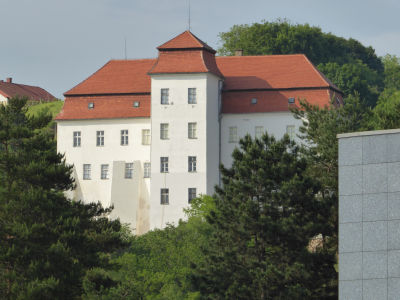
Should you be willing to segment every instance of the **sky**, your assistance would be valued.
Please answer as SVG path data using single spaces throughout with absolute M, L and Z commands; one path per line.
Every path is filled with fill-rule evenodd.
M 88 77 L 111 59 L 125 59 L 125 41 L 127 59 L 158 57 L 156 47 L 188 29 L 188 0 L 0 0 L 0 80 L 11 76 L 14 82 L 42 87 L 62 100 L 64 93 Z M 366 46 L 372 46 L 380 57 L 388 53 L 400 56 L 400 27 L 398 23 L 398 14 L 400 10 L 400 1 L 396 0 L 274 0 L 191 0 L 191 32 L 217 50 L 220 45 L 218 34 L 227 31 L 235 24 L 248 24 L 285 18 L 294 23 L 308 24 L 320 27 L 323 31 L 347 38 L 351 37 L 358 40 Z

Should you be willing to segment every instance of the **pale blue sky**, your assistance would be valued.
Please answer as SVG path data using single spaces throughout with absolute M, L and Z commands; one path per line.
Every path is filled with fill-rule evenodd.
M 178 34 L 187 29 L 188 0 L 0 0 L 0 78 L 13 77 L 14 82 L 41 86 L 58 97 L 63 98 L 62 94 L 87 77 L 111 59 L 124 59 L 124 37 L 127 39 L 127 58 L 151 58 L 157 55 L 156 47 Z M 306 23 L 321 27 L 324 32 L 330 32 L 339 36 L 356 38 L 365 45 L 374 47 L 378 55 L 393 54 L 400 56 L 400 27 L 398 21 L 400 1 L 396 0 L 328 0 L 282 0 L 278 1 L 264 0 L 191 0 L 191 28 L 193 33 L 213 47 L 218 48 L 218 33 L 228 31 L 234 24 L 250 24 L 264 20 L 272 21 L 278 18 L 286 18 L 294 23 Z

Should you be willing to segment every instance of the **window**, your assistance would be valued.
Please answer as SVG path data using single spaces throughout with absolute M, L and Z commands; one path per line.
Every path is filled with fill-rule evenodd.
M 257 98 L 252 98 L 251 101 L 252 106 L 253 105 L 257 104 Z
M 91 165 L 89 164 L 84 164 L 83 167 L 83 179 L 86 180 L 90 180 L 91 178 Z
M 293 125 L 287 125 L 286 130 L 286 135 L 287 133 L 290 139 L 294 139 L 295 137 L 295 126 Z
M 128 145 L 128 130 L 121 130 L 121 145 L 124 146 Z
M 125 163 L 125 173 L 124 177 L 127 179 L 129 179 L 133 178 L 133 168 L 134 164 L 132 163 Z
M 151 170 L 151 166 L 150 162 L 146 162 L 145 164 L 144 162 L 144 178 L 150 178 Z
M 168 157 L 161 157 L 160 160 L 160 172 L 163 173 L 167 173 L 169 169 L 168 162 Z
M 133 107 L 136 108 L 138 108 L 140 106 L 140 102 L 138 101 L 134 101 L 133 103 Z
M 238 142 L 237 128 L 236 126 L 234 127 L 229 127 L 229 143 L 234 143 Z
M 197 103 L 196 96 L 196 88 L 188 88 L 188 104 L 195 104 Z
M 295 98 L 294 97 L 290 97 L 289 99 L 288 97 L 288 103 L 290 104 L 294 104 L 295 102 Z
M 94 104 L 95 103 L 91 102 L 89 103 L 88 104 L 88 109 L 93 109 L 94 108 Z
M 76 131 L 74 132 L 73 133 L 73 147 L 80 147 L 81 145 L 81 133 L 80 131 Z
M 168 88 L 165 88 L 161 89 L 161 104 L 169 104 L 169 90 Z
M 108 179 L 108 177 L 109 165 L 107 164 L 102 164 L 101 167 L 101 179 Z
M 197 123 L 188 123 L 188 138 L 191 139 L 196 139 L 197 137 Z
M 255 129 L 255 138 L 261 139 L 260 138 L 262 137 L 264 130 L 263 126 L 256 126 Z
M 196 198 L 196 188 L 188 188 L 188 203 L 191 203 L 192 200 Z
M 160 201 L 161 205 L 168 205 L 169 203 L 169 189 L 167 188 L 162 188 L 160 194 Z
M 196 167 L 197 169 L 196 163 L 197 165 L 197 160 L 196 156 L 189 156 L 188 159 L 188 172 L 196 172 Z
M 161 123 L 160 126 L 160 139 L 163 139 L 164 140 L 169 138 L 168 129 L 169 131 L 169 124 L 167 123 Z
M 150 145 L 150 129 L 143 129 L 142 132 L 142 145 Z
M 97 131 L 96 136 L 97 134 L 96 145 L 99 146 L 104 146 L 104 131 Z

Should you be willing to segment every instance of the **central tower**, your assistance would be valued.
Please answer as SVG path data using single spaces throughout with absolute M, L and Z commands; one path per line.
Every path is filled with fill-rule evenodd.
M 157 61 L 149 73 L 151 77 L 151 128 L 152 132 L 151 151 L 151 180 L 150 223 L 151 229 L 163 227 L 167 224 L 184 217 L 183 208 L 187 208 L 191 199 L 202 194 L 212 194 L 219 178 L 219 164 L 220 138 L 219 121 L 220 93 L 223 77 L 217 66 L 215 59 L 216 51 L 199 39 L 188 30 L 158 47 L 159 53 Z

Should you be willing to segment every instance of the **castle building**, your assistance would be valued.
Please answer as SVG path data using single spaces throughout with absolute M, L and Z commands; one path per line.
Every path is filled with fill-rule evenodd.
M 184 216 L 183 210 L 193 198 L 202 194 L 213 194 L 215 185 L 219 184 L 219 164 L 232 165 L 231 154 L 241 137 L 248 133 L 259 138 L 265 131 L 281 138 L 286 132 L 294 139 L 301 122 L 293 117 L 289 109 L 298 106 L 299 99 L 305 99 L 312 104 L 321 106 L 328 105 L 333 97 L 341 101 L 341 92 L 303 55 L 284 55 L 216 57 L 213 49 L 190 32 L 186 31 L 158 47 L 159 54 L 157 59 L 111 60 L 81 83 L 65 93 L 64 107 L 56 119 L 58 151 L 65 154 L 67 163 L 73 164 L 77 188 L 69 193 L 71 197 L 86 202 L 100 202 L 105 206 L 114 205 L 113 215 L 128 223 L 139 234 L 174 223 Z

